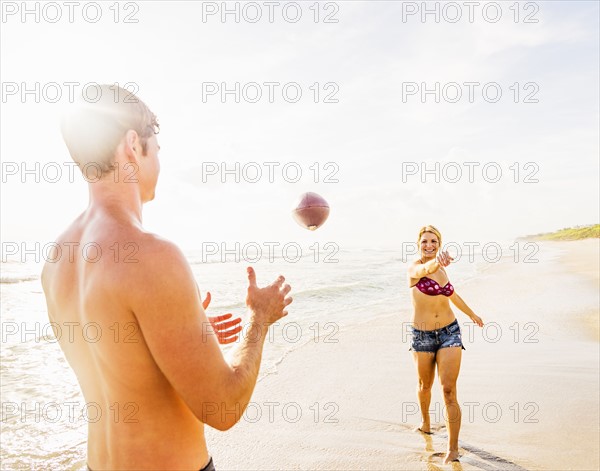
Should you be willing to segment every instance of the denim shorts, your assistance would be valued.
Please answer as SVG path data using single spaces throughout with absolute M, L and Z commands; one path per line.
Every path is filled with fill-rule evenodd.
M 452 323 L 439 329 L 426 331 L 416 329 L 411 326 L 412 336 L 412 344 L 408 351 L 427 352 L 436 353 L 440 348 L 453 347 L 460 347 L 466 351 L 462 343 L 460 327 L 456 318 Z

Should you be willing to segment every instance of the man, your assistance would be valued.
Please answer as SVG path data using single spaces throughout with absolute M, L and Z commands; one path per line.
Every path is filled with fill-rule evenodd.
M 259 370 L 264 341 L 269 326 L 287 314 L 286 308 L 293 300 L 288 295 L 291 289 L 282 276 L 265 288 L 257 287 L 255 270 L 247 268 L 249 284 L 246 301 L 249 311 L 249 328 L 229 361 L 224 359 L 217 340 L 226 343 L 237 339 L 240 319 L 228 320 L 229 315 L 208 319 L 204 310 L 210 301 L 209 295 L 203 304 L 190 267 L 181 251 L 172 243 L 144 230 L 142 223 L 142 205 L 154 198 L 159 169 L 156 117 L 141 100 L 119 87 L 102 85 L 100 101 L 86 104 L 62 122 L 63 136 L 72 157 L 87 177 L 89 186 L 89 206 L 56 241 L 53 259 L 44 266 L 42 280 L 50 321 L 71 335 L 61 335 L 59 342 L 79 381 L 88 409 L 88 440 L 88 467 L 93 470 L 214 469 L 205 441 L 204 423 L 222 431 L 231 428 L 240 418 L 250 400 Z

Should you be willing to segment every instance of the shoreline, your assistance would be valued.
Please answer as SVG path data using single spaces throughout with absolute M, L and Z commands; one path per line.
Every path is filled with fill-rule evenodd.
M 460 439 L 461 470 L 491 469 L 494 465 L 509 470 L 589 469 L 598 467 L 598 334 L 580 335 L 598 324 L 597 265 L 598 241 L 540 242 L 539 263 L 513 263 L 506 261 L 488 267 L 480 277 L 456 288 L 464 299 L 490 326 L 477 330 L 466 322 L 470 319 L 453 308 L 463 330 L 465 348 L 458 384 L 458 398 L 463 415 Z M 432 392 L 432 437 L 413 432 L 419 421 L 416 393 L 417 378 L 408 348 L 408 332 L 405 327 L 410 317 L 410 306 L 403 304 L 393 313 L 341 328 L 335 342 L 311 341 L 289 352 L 274 372 L 262 378 L 241 421 L 225 434 L 207 428 L 207 443 L 218 469 L 328 469 L 429 470 L 455 469 L 441 463 L 447 442 L 441 412 L 443 405 L 437 377 Z M 557 257 L 544 257 L 558 248 L 563 252 Z M 585 366 L 577 361 L 586 357 Z
M 600 292 L 600 268 L 599 254 L 600 239 L 586 239 L 581 241 L 575 241 L 553 242 L 557 247 L 566 249 L 563 254 L 561 260 L 574 276 L 580 277 L 583 283 L 589 283 L 592 288 L 596 290 L 596 293 Z M 600 318 L 597 310 L 591 309 L 582 314 L 583 327 L 584 335 L 588 335 L 590 339 L 600 342 Z

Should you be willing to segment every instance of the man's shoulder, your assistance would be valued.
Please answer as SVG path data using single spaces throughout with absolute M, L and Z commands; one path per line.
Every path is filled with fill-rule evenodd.
M 142 234 L 136 241 L 136 253 L 131 252 L 131 258 L 130 263 L 122 263 L 115 280 L 117 289 L 124 297 L 130 305 L 142 305 L 166 296 L 171 296 L 182 290 L 195 290 L 194 279 L 190 266 L 181 249 L 174 243 L 155 234 Z
M 147 270 L 157 269 L 163 271 L 169 271 L 173 268 L 179 269 L 183 266 L 187 266 L 187 261 L 182 251 L 174 242 L 152 233 L 143 233 L 138 236 L 130 249 L 136 251 L 135 257 L 137 268 L 143 272 Z
M 136 255 L 136 263 L 123 264 L 114 280 L 115 291 L 124 306 L 134 314 L 143 329 L 152 329 L 161 324 L 162 320 L 165 316 L 172 317 L 177 313 L 192 309 L 196 314 L 199 307 L 197 285 L 191 268 L 183 252 L 175 243 L 155 234 L 147 233 L 135 239 L 140 247 Z

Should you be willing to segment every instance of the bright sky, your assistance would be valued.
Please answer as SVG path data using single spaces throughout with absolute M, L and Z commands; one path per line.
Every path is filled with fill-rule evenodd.
M 282 2 L 270 7 L 268 2 L 239 3 L 239 24 L 231 13 L 221 22 L 222 8 L 235 9 L 235 2 L 121 2 L 99 2 L 101 18 L 92 23 L 99 10 L 88 2 L 78 2 L 70 24 L 68 4 L 27 2 L 32 12 L 22 18 L 22 2 L 2 2 L 1 75 L 2 241 L 51 241 L 87 206 L 87 185 L 78 173 L 70 182 L 68 167 L 70 157 L 59 133 L 58 118 L 69 101 L 69 81 L 77 97 L 89 82 L 134 84 L 138 94 L 160 118 L 161 172 L 155 200 L 144 207 L 144 222 L 147 228 L 190 248 L 204 241 L 296 241 L 301 244 L 332 241 L 343 247 L 393 247 L 404 241 L 414 241 L 421 225 L 436 224 L 447 241 L 502 241 L 516 236 L 599 222 L 599 2 L 589 1 L 511 2 L 469 4 L 428 2 L 425 7 L 440 14 L 421 17 L 423 2 Z M 297 226 L 289 214 L 296 198 L 305 191 L 316 191 L 331 203 L 331 216 L 325 225 L 313 234 Z M 258 183 L 234 181 L 235 175 L 207 174 L 207 170 L 223 164 L 234 170 L 236 161 L 251 180 L 258 165 L 264 171 Z M 56 166 L 62 167 L 63 175 L 54 184 L 20 172 L 22 163 L 34 170 L 36 161 L 54 179 Z M 226 96 L 202 94 L 211 83 L 231 89 L 240 82 L 240 104 L 232 93 Z M 290 102 L 299 88 L 303 93 L 298 103 L 287 102 L 281 91 L 285 86 Z M 435 173 L 421 174 L 421 165 L 432 170 L 439 165 L 441 182 L 437 183 Z M 434 92 L 421 97 L 423 87 L 433 91 L 439 83 L 439 104 Z M 303 175 L 296 184 L 290 181 L 299 167 Z M 256 103 L 249 103 L 257 94 L 258 83 L 263 97 Z M 40 91 L 22 95 L 23 88 L 34 90 L 37 82 Z M 274 170 L 274 183 L 269 182 L 269 164 Z M 273 23 L 269 22 L 269 8 L 273 8 Z M 62 98 L 48 104 L 60 91 Z M 259 9 L 263 17 L 253 23 Z

